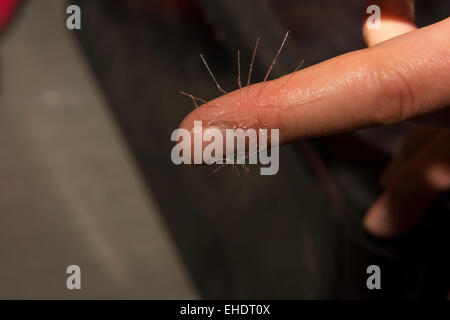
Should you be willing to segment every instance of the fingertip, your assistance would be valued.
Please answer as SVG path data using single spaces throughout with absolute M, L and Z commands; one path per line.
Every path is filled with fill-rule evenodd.
M 384 239 L 393 237 L 397 235 L 398 231 L 395 225 L 394 221 L 391 221 L 392 217 L 389 213 L 389 207 L 386 195 L 383 195 L 374 203 L 367 213 L 363 219 L 363 226 L 368 233 L 375 237 Z

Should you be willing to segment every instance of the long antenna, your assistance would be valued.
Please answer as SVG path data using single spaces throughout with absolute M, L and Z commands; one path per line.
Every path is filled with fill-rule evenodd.
M 251 77 L 253 69 L 253 66 L 256 54 L 260 40 L 259 36 L 256 41 L 255 47 L 254 49 L 252 58 L 249 69 L 249 73 L 247 83 L 247 88 L 250 85 Z
M 200 56 L 208 71 L 210 75 L 214 81 L 219 91 L 220 91 L 224 94 L 227 94 L 227 92 L 223 89 L 222 88 L 219 84 L 211 70 L 202 54 Z
M 194 104 L 196 109 L 198 108 L 198 106 L 197 102 L 192 94 L 190 96 Z
M 280 54 L 282 49 L 284 46 L 288 36 L 290 32 L 289 29 L 286 33 L 281 45 L 272 63 L 269 68 L 263 81 L 264 82 L 267 80 Z
M 239 88 L 242 89 L 241 78 L 241 74 L 240 57 L 240 50 L 238 50 L 237 53 L 238 69 L 238 76 L 237 80 Z
M 213 174 L 217 172 L 227 164 L 221 164 L 219 167 L 215 168 L 212 172 Z
M 294 71 L 294 73 L 298 71 L 303 65 L 304 64 L 304 60 L 302 60 L 299 64 Z
M 289 82 L 296 72 L 300 70 L 300 69 L 303 65 L 304 64 L 304 60 L 302 60 L 299 64 L 294 71 L 294 72 L 291 73 L 285 82 L 284 84 L 283 82 L 283 87 Z
M 201 102 L 207 104 L 207 101 L 203 99 L 197 97 L 192 94 L 187 93 L 183 91 L 179 91 L 179 93 L 183 95 L 188 97 L 193 98 L 196 100 Z

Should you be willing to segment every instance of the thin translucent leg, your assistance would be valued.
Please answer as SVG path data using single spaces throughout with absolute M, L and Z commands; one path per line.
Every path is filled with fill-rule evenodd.
M 223 89 L 222 88 L 219 84 L 217 80 L 211 70 L 202 54 L 200 56 L 209 73 L 216 85 L 219 91 L 220 91 L 224 94 L 227 94 L 227 92 Z

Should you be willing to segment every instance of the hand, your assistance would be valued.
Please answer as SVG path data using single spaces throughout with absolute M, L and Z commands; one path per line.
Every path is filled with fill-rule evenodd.
M 369 210 L 364 220 L 364 225 L 369 232 L 380 237 L 392 237 L 406 233 L 416 225 L 427 208 L 432 202 L 440 191 L 444 191 L 450 187 L 450 130 L 418 126 L 410 135 L 399 154 L 391 162 L 388 166 L 380 181 L 385 190 L 384 194 L 375 202 Z M 364 37 L 369 47 L 416 29 L 414 22 L 414 4 L 412 0 L 392 1 L 367 1 L 367 3 L 380 5 L 383 15 L 383 29 L 368 29 L 364 23 L 363 31 Z M 447 113 L 447 118 L 443 116 L 432 115 L 422 120 L 443 125 L 450 125 L 448 108 L 440 114 Z
M 370 30 L 364 27 L 364 36 L 369 48 L 348 53 L 278 79 L 257 84 L 229 93 L 201 106 L 185 118 L 179 127 L 191 129 L 195 120 L 200 120 L 212 126 L 280 129 L 280 142 L 285 143 L 301 138 L 330 134 L 362 128 L 419 119 L 427 123 L 450 124 L 450 39 L 450 18 L 417 30 L 413 21 L 413 2 L 409 0 L 388 1 L 370 1 L 381 6 L 381 29 Z M 384 177 L 386 191 L 370 209 L 364 221 L 367 230 L 377 236 L 388 237 L 398 235 L 408 231 L 415 225 L 424 211 L 438 193 L 450 187 L 450 132 L 445 129 L 436 130 L 418 129 L 410 141 L 421 140 L 413 149 L 406 148 L 393 163 Z

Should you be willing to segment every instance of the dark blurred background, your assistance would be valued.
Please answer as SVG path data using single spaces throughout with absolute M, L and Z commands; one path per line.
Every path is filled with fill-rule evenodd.
M 227 167 L 214 174 L 211 167 L 177 167 L 170 161 L 171 133 L 193 106 L 190 99 L 178 94 L 181 89 L 207 100 L 220 95 L 201 63 L 199 54 L 204 53 L 223 87 L 229 90 L 236 88 L 236 50 L 241 50 L 243 71 L 248 67 L 256 38 L 261 36 L 261 45 L 257 55 L 253 81 L 261 81 L 287 29 L 291 30 L 291 36 L 273 72 L 273 77 L 292 72 L 301 60 L 308 66 L 349 51 L 363 48 L 361 26 L 364 13 L 364 1 L 300 0 L 242 1 L 220 0 L 92 0 L 62 1 L 28 0 L 21 3 L 12 23 L 2 35 L 0 69 L 0 298 L 287 298 L 302 299 L 337 298 L 443 298 L 450 286 L 448 248 L 448 197 L 441 197 L 416 229 L 404 238 L 381 242 L 365 234 L 360 225 L 361 217 L 379 193 L 378 176 L 392 156 L 396 153 L 411 125 L 404 124 L 297 142 L 280 149 L 280 172 L 274 176 L 260 176 L 254 167 L 240 178 Z M 450 15 L 449 1 L 416 1 L 417 23 L 420 27 L 440 20 Z M 67 291 L 65 268 L 75 263 L 82 268 L 82 291 Z M 369 291 L 366 287 L 366 268 L 372 264 L 380 265 L 382 272 L 382 291 Z M 71 31 L 66 28 L 66 7 L 73 3 L 81 7 L 82 29 Z

